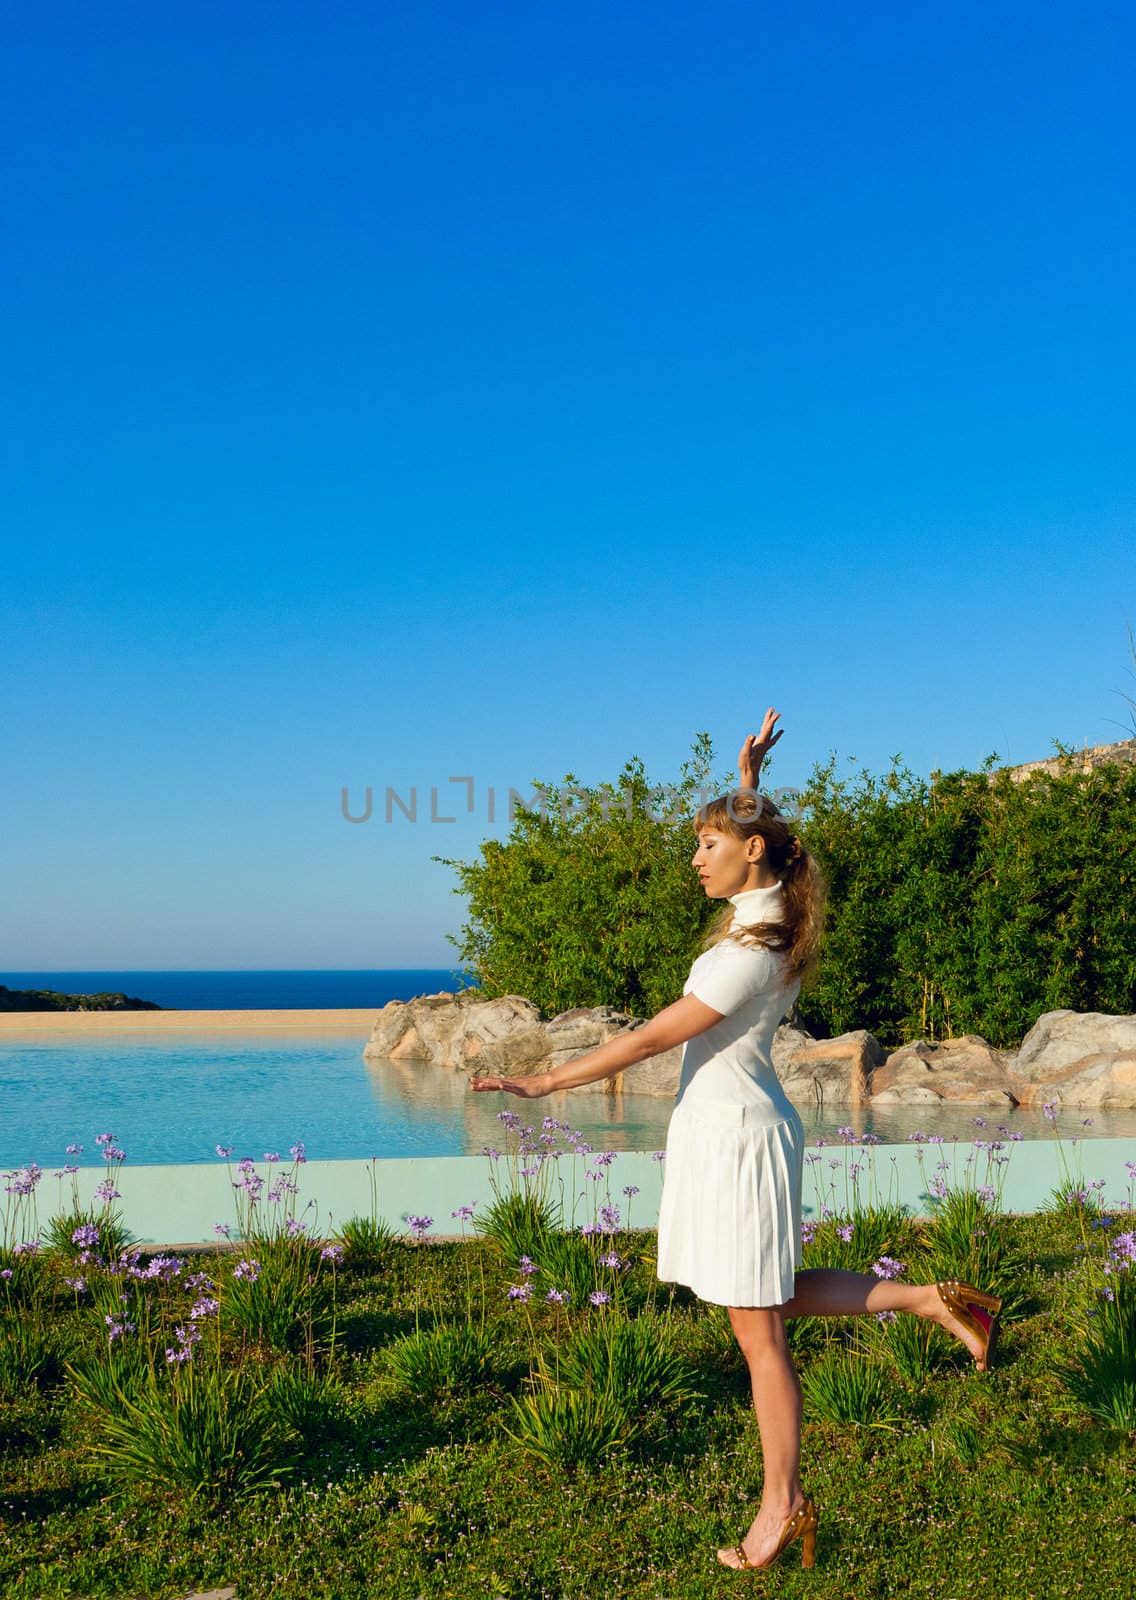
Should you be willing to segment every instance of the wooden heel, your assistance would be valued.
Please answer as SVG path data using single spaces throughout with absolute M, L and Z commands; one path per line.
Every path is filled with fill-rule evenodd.
M 802 1562 L 802 1568 L 813 1568 L 815 1559 L 816 1533 L 816 1526 L 811 1526 L 806 1531 L 803 1537 Z

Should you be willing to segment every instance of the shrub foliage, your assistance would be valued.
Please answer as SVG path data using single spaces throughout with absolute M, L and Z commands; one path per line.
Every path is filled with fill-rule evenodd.
M 1081 774 L 1068 756 L 1057 775 L 1039 773 L 1019 783 L 992 767 L 919 779 L 897 761 L 882 777 L 857 768 L 840 778 L 834 760 L 815 769 L 801 796 L 801 832 L 830 880 L 828 930 L 818 975 L 799 1003 L 802 1021 L 822 1036 L 866 1027 L 887 1044 L 974 1032 L 1005 1048 L 1017 1043 L 1042 1012 L 1061 1008 L 1124 1013 L 1136 1010 L 1136 767 L 1113 765 Z M 550 800 L 544 812 L 520 808 L 506 841 L 487 840 L 473 862 L 448 861 L 468 902 L 468 922 L 453 942 L 486 997 L 519 992 L 550 1015 L 575 1006 L 607 1005 L 645 1016 L 677 998 L 714 906 L 706 904 L 690 866 L 693 814 L 702 796 L 731 786 L 730 775 L 711 780 L 712 749 L 708 734 L 699 734 L 678 783 L 661 800 L 638 759 L 628 762 L 618 780 L 579 798 L 571 773 L 561 786 L 543 786 Z

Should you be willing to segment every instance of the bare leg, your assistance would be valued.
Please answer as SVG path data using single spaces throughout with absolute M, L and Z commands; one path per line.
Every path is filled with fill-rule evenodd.
M 760 1508 L 742 1544 L 749 1561 L 759 1564 L 771 1557 L 786 1520 L 805 1503 L 800 1481 L 801 1389 L 786 1337 L 783 1307 L 729 1309 L 730 1321 L 749 1368 L 754 1408 L 758 1423 L 764 1467 L 763 1493 Z M 738 1565 L 732 1547 L 719 1552 L 724 1564 Z
M 965 1344 L 976 1359 L 981 1355 L 981 1342 L 976 1334 L 951 1313 L 943 1303 L 934 1285 L 907 1285 L 866 1274 L 836 1269 L 818 1268 L 798 1271 L 795 1276 L 793 1297 L 780 1308 L 784 1318 L 799 1316 L 832 1317 L 889 1311 L 907 1312 L 936 1322 Z

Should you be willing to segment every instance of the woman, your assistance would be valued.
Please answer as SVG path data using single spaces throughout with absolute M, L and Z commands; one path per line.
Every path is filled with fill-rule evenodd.
M 801 1391 L 786 1336 L 785 1319 L 903 1311 L 935 1321 L 963 1341 L 985 1371 L 1000 1300 L 962 1283 L 908 1285 L 835 1269 L 801 1270 L 801 1199 L 804 1140 L 802 1121 L 780 1084 L 770 1056 L 775 1029 L 790 1010 L 818 948 L 824 891 L 818 869 L 783 815 L 756 790 L 761 763 L 782 734 L 774 730 L 780 714 L 770 708 L 758 736 L 748 736 L 738 757 L 742 788 L 703 805 L 695 821 L 698 843 L 692 861 L 706 896 L 728 902 L 691 969 L 682 997 L 645 1024 L 552 1071 L 520 1079 L 472 1078 L 474 1091 L 503 1090 L 529 1099 L 600 1080 L 680 1044 L 684 1046 L 679 1091 L 668 1134 L 658 1238 L 658 1277 L 688 1286 L 704 1301 L 725 1306 L 748 1367 L 764 1462 L 762 1505 L 740 1545 L 717 1551 L 720 1562 L 736 1569 L 768 1566 L 799 1537 L 804 1565 L 813 1565 L 818 1514 L 800 1484 Z

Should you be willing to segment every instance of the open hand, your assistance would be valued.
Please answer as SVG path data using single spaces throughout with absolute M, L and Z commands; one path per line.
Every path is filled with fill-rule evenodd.
M 771 748 L 782 736 L 783 730 L 773 731 L 781 714 L 771 707 L 766 710 L 759 734 L 748 734 L 737 757 L 741 787 L 757 790 L 761 768 Z
M 475 1092 L 498 1091 L 510 1093 L 526 1099 L 540 1098 L 551 1091 L 545 1086 L 543 1074 L 539 1074 L 520 1079 L 508 1079 L 500 1077 L 492 1077 L 484 1078 L 472 1077 L 468 1080 L 470 1089 Z

